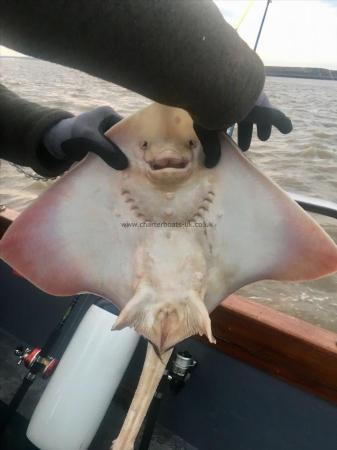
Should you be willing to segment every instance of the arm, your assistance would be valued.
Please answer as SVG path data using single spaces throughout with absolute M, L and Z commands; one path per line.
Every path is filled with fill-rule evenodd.
M 41 141 L 41 137 L 47 129 L 61 120 L 72 116 L 70 113 L 56 109 L 50 109 L 25 100 L 16 95 L 0 84 L 0 157 L 18 164 L 31 167 L 38 173 L 45 176 L 52 176 L 60 174 L 69 167 L 70 162 L 58 160 L 52 157 L 44 148 Z
M 2 32 L 2 44 L 27 54 L 81 70 L 90 74 L 118 84 L 165 104 L 182 107 L 188 111 L 197 123 L 207 128 L 218 129 L 231 125 L 245 116 L 253 106 L 262 89 L 264 81 L 264 68 L 259 58 L 224 20 L 217 8 L 210 0 L 148 0 L 144 1 L 124 0 L 80 0 L 48 2 L 44 0 L 3 0 L 1 6 L 0 28 Z

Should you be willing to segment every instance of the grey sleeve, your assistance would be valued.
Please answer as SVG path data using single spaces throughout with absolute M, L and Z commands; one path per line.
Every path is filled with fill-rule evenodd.
M 0 158 L 22 165 L 31 167 L 38 173 L 45 176 L 50 177 L 58 175 L 68 168 L 69 162 L 55 160 L 45 149 L 42 144 L 42 137 L 47 128 L 61 120 L 72 115 L 65 111 L 47 108 L 21 98 L 0 84 Z
M 228 126 L 242 119 L 251 109 L 263 88 L 264 80 L 264 68 L 260 59 L 241 39 L 232 27 L 226 22 L 212 0 L 65 0 L 0 0 L 0 40 L 3 45 L 30 55 L 84 71 L 90 74 L 118 84 L 159 102 L 184 108 L 189 112 L 197 123 L 207 128 L 216 129 Z

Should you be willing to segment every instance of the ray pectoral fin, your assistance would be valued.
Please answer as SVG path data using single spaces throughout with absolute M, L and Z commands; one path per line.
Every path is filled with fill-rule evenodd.
M 108 285 L 114 287 L 120 279 L 116 269 L 121 267 L 120 240 L 113 238 L 120 228 L 119 220 L 106 205 L 113 205 L 113 201 L 120 194 L 116 172 L 108 166 L 96 155 L 88 155 L 88 157 L 58 180 L 18 217 L 9 228 L 0 242 L 0 257 L 19 273 L 41 289 L 53 295 L 60 296 L 71 295 L 81 292 L 92 292 L 109 297 L 111 293 L 103 282 L 103 274 L 110 270 Z M 113 262 L 108 255 L 114 254 Z
M 337 270 L 337 246 L 324 230 L 299 206 L 286 194 L 271 183 L 270 190 L 275 188 L 274 201 L 281 218 L 275 224 L 272 219 L 269 226 L 271 236 L 273 230 L 276 235 L 274 249 L 281 249 L 270 266 L 267 274 L 269 278 L 287 281 L 302 281 L 316 279 L 334 272 Z
M 222 137 L 222 161 L 216 169 L 218 176 L 218 205 L 225 213 L 216 228 L 218 244 L 226 250 L 220 255 L 224 270 L 231 271 L 231 286 L 225 287 L 231 292 L 248 283 L 263 279 L 290 280 L 308 280 L 321 277 L 337 270 L 337 246 L 321 227 L 281 189 L 251 164 L 230 139 Z
M 319 278 L 334 272 L 337 270 L 337 248 L 335 244 L 322 228 L 317 224 L 298 206 L 289 199 L 289 204 L 283 203 L 284 213 L 287 220 L 287 226 L 284 235 L 284 250 L 282 256 L 270 270 L 270 277 L 278 280 L 301 281 Z

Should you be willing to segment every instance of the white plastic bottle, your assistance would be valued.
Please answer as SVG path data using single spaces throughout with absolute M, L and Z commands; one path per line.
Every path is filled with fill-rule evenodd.
M 119 331 L 111 331 L 112 325 L 116 319 L 115 315 L 93 304 L 86 313 L 77 329 L 59 363 L 32 416 L 27 432 L 28 439 L 41 450 L 84 450 L 88 448 L 103 418 L 117 388 L 133 354 L 139 338 L 138 334 L 129 328 Z

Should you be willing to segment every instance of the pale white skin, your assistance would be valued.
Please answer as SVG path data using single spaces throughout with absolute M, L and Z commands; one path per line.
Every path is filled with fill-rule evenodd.
M 140 426 L 166 365 L 172 346 L 191 335 L 204 333 L 213 342 L 209 314 L 222 300 L 242 286 L 260 279 L 301 280 L 316 278 L 337 270 L 337 247 L 322 229 L 280 189 L 257 170 L 225 135 L 220 135 L 222 156 L 217 168 L 207 170 L 203 165 L 203 151 L 194 131 L 191 117 L 181 109 L 154 104 L 113 126 L 106 134 L 128 155 L 130 167 L 122 172 L 114 171 L 95 155 L 90 155 L 54 185 L 17 219 L 0 243 L 0 256 L 37 286 L 53 295 L 70 295 L 80 292 L 94 292 L 111 300 L 122 310 L 114 328 L 133 327 L 153 344 L 161 357 L 149 346 L 141 380 L 122 430 L 113 445 L 114 450 L 132 449 Z M 124 222 L 191 223 L 191 227 L 181 226 L 122 226 Z M 196 223 L 212 223 L 212 227 L 192 226 Z

